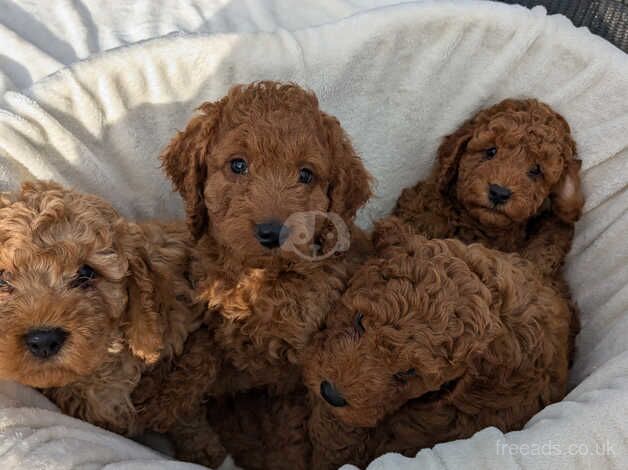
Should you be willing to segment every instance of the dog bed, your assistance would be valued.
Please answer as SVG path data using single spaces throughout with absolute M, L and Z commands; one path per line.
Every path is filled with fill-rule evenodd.
M 0 113 L 0 186 L 5 190 L 28 178 L 48 178 L 108 197 L 125 216 L 140 218 L 181 216 L 181 204 L 160 171 L 157 155 L 172 134 L 183 126 L 198 103 L 220 97 L 232 83 L 264 79 L 293 80 L 316 91 L 325 110 L 338 116 L 378 182 L 375 197 L 358 217 L 364 227 L 390 210 L 402 188 L 427 175 L 440 137 L 478 109 L 508 97 L 536 96 L 553 106 L 570 121 L 582 161 L 587 202 L 567 265 L 567 276 L 582 313 L 582 331 L 577 340 L 578 351 L 570 380 L 571 390 L 566 399 L 539 412 L 521 431 L 504 434 L 490 427 L 469 439 L 442 444 L 408 459 L 391 453 L 372 462 L 371 469 L 628 469 L 628 141 L 628 56 L 602 39 L 574 26 L 563 17 L 546 16 L 542 8 L 532 10 L 488 2 L 409 2 L 407 3 L 372 9 L 341 20 L 293 31 L 204 35 L 171 35 L 106 52 L 44 78 L 25 90 L 5 92 Z M 0 388 L 0 468 L 77 468 L 199 468 L 174 462 L 134 443 L 58 413 L 38 394 L 3 383 Z

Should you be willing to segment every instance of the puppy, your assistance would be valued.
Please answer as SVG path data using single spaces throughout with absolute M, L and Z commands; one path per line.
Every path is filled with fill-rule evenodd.
M 580 160 L 576 159 L 575 145 L 567 121 L 547 105 L 534 99 L 522 100 L 507 99 L 476 114 L 452 134 L 444 138 L 438 150 L 436 164 L 430 177 L 414 186 L 403 191 L 393 213 L 429 238 L 457 238 L 466 243 L 479 242 L 488 247 L 507 252 L 517 252 L 538 265 L 544 274 L 556 278 L 571 246 L 574 223 L 580 218 L 584 201 L 579 178 Z
M 377 252 L 354 276 L 337 309 L 328 317 L 327 327 L 313 343 L 310 358 L 303 367 L 306 382 L 316 400 L 309 424 L 309 434 L 313 447 L 312 462 L 304 468 L 331 469 L 347 463 L 363 466 L 377 456 L 393 451 L 412 456 L 420 449 L 446 441 L 468 437 L 485 427 L 495 426 L 504 432 L 521 428 L 539 409 L 564 397 L 568 368 L 569 304 L 561 294 L 546 283 L 538 267 L 518 256 L 488 249 L 480 244 L 467 245 L 455 240 L 430 240 L 415 234 L 396 219 L 380 222 L 373 234 Z
M 295 85 L 273 82 L 257 82 L 233 87 L 220 101 L 202 104 L 200 111 L 170 143 L 161 156 L 164 170 L 183 197 L 190 231 L 198 241 L 197 249 L 207 270 L 199 288 L 200 297 L 208 302 L 208 320 L 216 344 L 222 350 L 223 364 L 219 380 L 211 385 L 211 394 L 218 395 L 267 385 L 277 392 L 288 392 L 300 384 L 301 354 L 313 334 L 321 328 L 330 309 L 339 298 L 362 251 L 368 251 L 368 240 L 353 224 L 355 213 L 370 197 L 370 177 L 337 120 L 321 111 L 315 95 Z
M 66 413 L 119 433 L 134 436 L 146 430 L 145 420 L 162 410 L 144 408 L 133 399 L 142 375 L 157 364 L 166 364 L 182 352 L 188 333 L 199 327 L 206 306 L 192 302 L 193 286 L 188 278 L 194 251 L 185 224 L 131 223 L 121 218 L 111 206 L 100 198 L 65 189 L 55 183 L 31 182 L 22 184 L 21 191 L 0 196 L 0 329 L 0 377 L 40 389 Z M 209 354 L 205 360 L 210 364 L 215 360 Z M 156 394 L 159 390 L 143 391 Z

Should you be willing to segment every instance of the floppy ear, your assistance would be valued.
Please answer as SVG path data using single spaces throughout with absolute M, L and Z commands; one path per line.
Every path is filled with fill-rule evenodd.
M 473 133 L 473 125 L 472 121 L 467 121 L 458 130 L 444 138 L 437 152 L 437 165 L 434 172 L 433 178 L 435 179 L 438 190 L 443 193 L 448 192 L 450 186 L 456 178 L 460 158 L 465 150 L 466 145 L 471 138 Z
M 206 102 L 198 108 L 199 114 L 191 119 L 184 131 L 178 132 L 165 149 L 160 156 L 163 169 L 172 182 L 174 187 L 181 195 L 184 201 L 188 226 L 190 231 L 195 239 L 199 238 L 206 232 L 209 221 L 203 193 L 207 173 L 206 162 L 216 139 L 221 114 L 225 103 L 225 99 L 214 103 Z
M 552 189 L 550 195 L 552 210 L 556 216 L 564 222 L 569 223 L 574 223 L 581 218 L 584 203 L 584 196 L 581 187 L 581 182 L 579 174 L 581 166 L 581 160 L 575 159 L 571 159 L 568 163 L 559 181 Z
M 372 178 L 364 166 L 360 158 L 356 153 L 348 137 L 340 125 L 339 121 L 334 117 L 321 112 L 322 121 L 328 146 L 330 150 L 333 168 L 332 180 L 328 192 L 331 203 L 330 211 L 339 215 L 347 222 L 352 221 L 358 209 L 365 204 L 372 194 L 371 187 Z
M 128 264 L 128 302 L 126 316 L 123 320 L 123 334 L 132 353 L 147 363 L 152 364 L 159 359 L 163 346 L 163 327 L 159 312 L 158 300 L 159 296 L 155 284 L 155 280 L 146 261 L 148 254 L 142 243 L 142 237 L 133 226 L 126 225 L 128 231 L 123 238 L 124 248 L 127 252 Z

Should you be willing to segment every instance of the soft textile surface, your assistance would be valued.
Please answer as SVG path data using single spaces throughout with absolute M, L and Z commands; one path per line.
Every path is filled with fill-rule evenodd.
M 292 30 L 331 22 L 371 7 L 402 2 L 398 0 L 298 0 L 299 7 L 295 9 L 295 0 L 117 0 L 113 2 L 98 0 L 57 0 L 50 2 L 27 0 L 0 0 L 0 96 L 8 89 L 21 89 L 69 64 L 82 60 L 102 51 L 175 32 L 198 33 L 217 33 L 273 31 L 279 27 Z
M 489 428 L 467 440 L 439 445 L 410 459 L 389 455 L 376 460 L 370 469 L 546 469 L 628 468 L 628 242 L 628 58 L 624 53 L 584 30 L 576 30 L 563 17 L 546 17 L 542 9 L 532 10 L 482 2 L 456 4 L 439 2 L 391 6 L 364 12 L 345 19 L 291 32 L 170 36 L 111 51 L 54 74 L 22 92 L 6 92 L 0 118 L 0 186 L 7 188 L 28 177 L 49 178 L 106 196 L 126 215 L 140 218 L 181 216 L 181 206 L 159 169 L 157 155 L 174 131 L 181 128 L 200 101 L 219 98 L 231 84 L 259 79 L 295 80 L 318 93 L 323 109 L 338 116 L 378 182 L 375 197 L 359 217 L 363 226 L 389 211 L 402 188 L 427 175 L 439 139 L 476 110 L 508 96 L 535 96 L 553 105 L 571 123 L 583 163 L 584 186 L 587 196 L 586 214 L 579 225 L 566 273 L 582 312 L 582 326 L 569 397 L 535 415 L 523 431 L 504 434 Z M 40 461 L 65 453 L 63 446 L 35 451 Z M 0 430 L 14 425 L 20 413 L 7 412 L 0 419 Z M 0 454 L 8 447 L 1 441 Z M 33 458 L 27 449 L 24 458 Z
M 156 468 L 166 470 L 201 470 L 200 466 L 173 461 L 129 440 L 108 432 L 84 422 L 60 414 L 57 408 L 39 393 L 19 385 L 0 381 L 0 469 L 69 469 L 94 470 L 98 469 L 117 470 L 150 470 Z

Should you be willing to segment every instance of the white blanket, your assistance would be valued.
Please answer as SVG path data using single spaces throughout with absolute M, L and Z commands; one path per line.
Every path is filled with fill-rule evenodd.
M 489 428 L 467 440 L 439 445 L 410 459 L 388 454 L 369 466 L 378 469 L 628 469 L 628 242 L 628 56 L 585 30 L 577 30 L 563 17 L 546 17 L 542 9 L 530 10 L 485 2 L 427 2 L 396 5 L 365 11 L 345 19 L 314 22 L 310 28 L 269 32 L 205 35 L 174 35 L 116 49 L 71 66 L 35 83 L 29 90 L 5 92 L 0 118 L 0 187 L 12 187 L 25 178 L 51 178 L 107 197 L 126 215 L 134 217 L 180 216 L 181 204 L 158 168 L 157 154 L 176 129 L 180 129 L 200 102 L 219 98 L 231 84 L 259 79 L 295 80 L 318 93 L 323 109 L 338 116 L 378 182 L 376 195 L 359 217 L 363 226 L 390 210 L 402 188 L 427 175 L 440 136 L 455 129 L 471 112 L 509 96 L 535 96 L 551 104 L 570 121 L 582 160 L 587 203 L 583 220 L 579 224 L 566 273 L 582 312 L 582 332 L 578 338 L 578 353 L 571 379 L 573 390 L 563 402 L 544 409 L 522 431 L 504 434 Z M 28 462 L 50 462 L 46 468 L 72 468 L 63 463 L 64 446 L 30 447 L 5 468 L 36 468 Z M 20 413 L 0 413 L 0 430 L 16 427 Z M 0 439 L 0 455 L 21 443 Z M 41 417 L 39 428 L 51 425 Z M 87 444 L 80 451 L 91 452 Z

